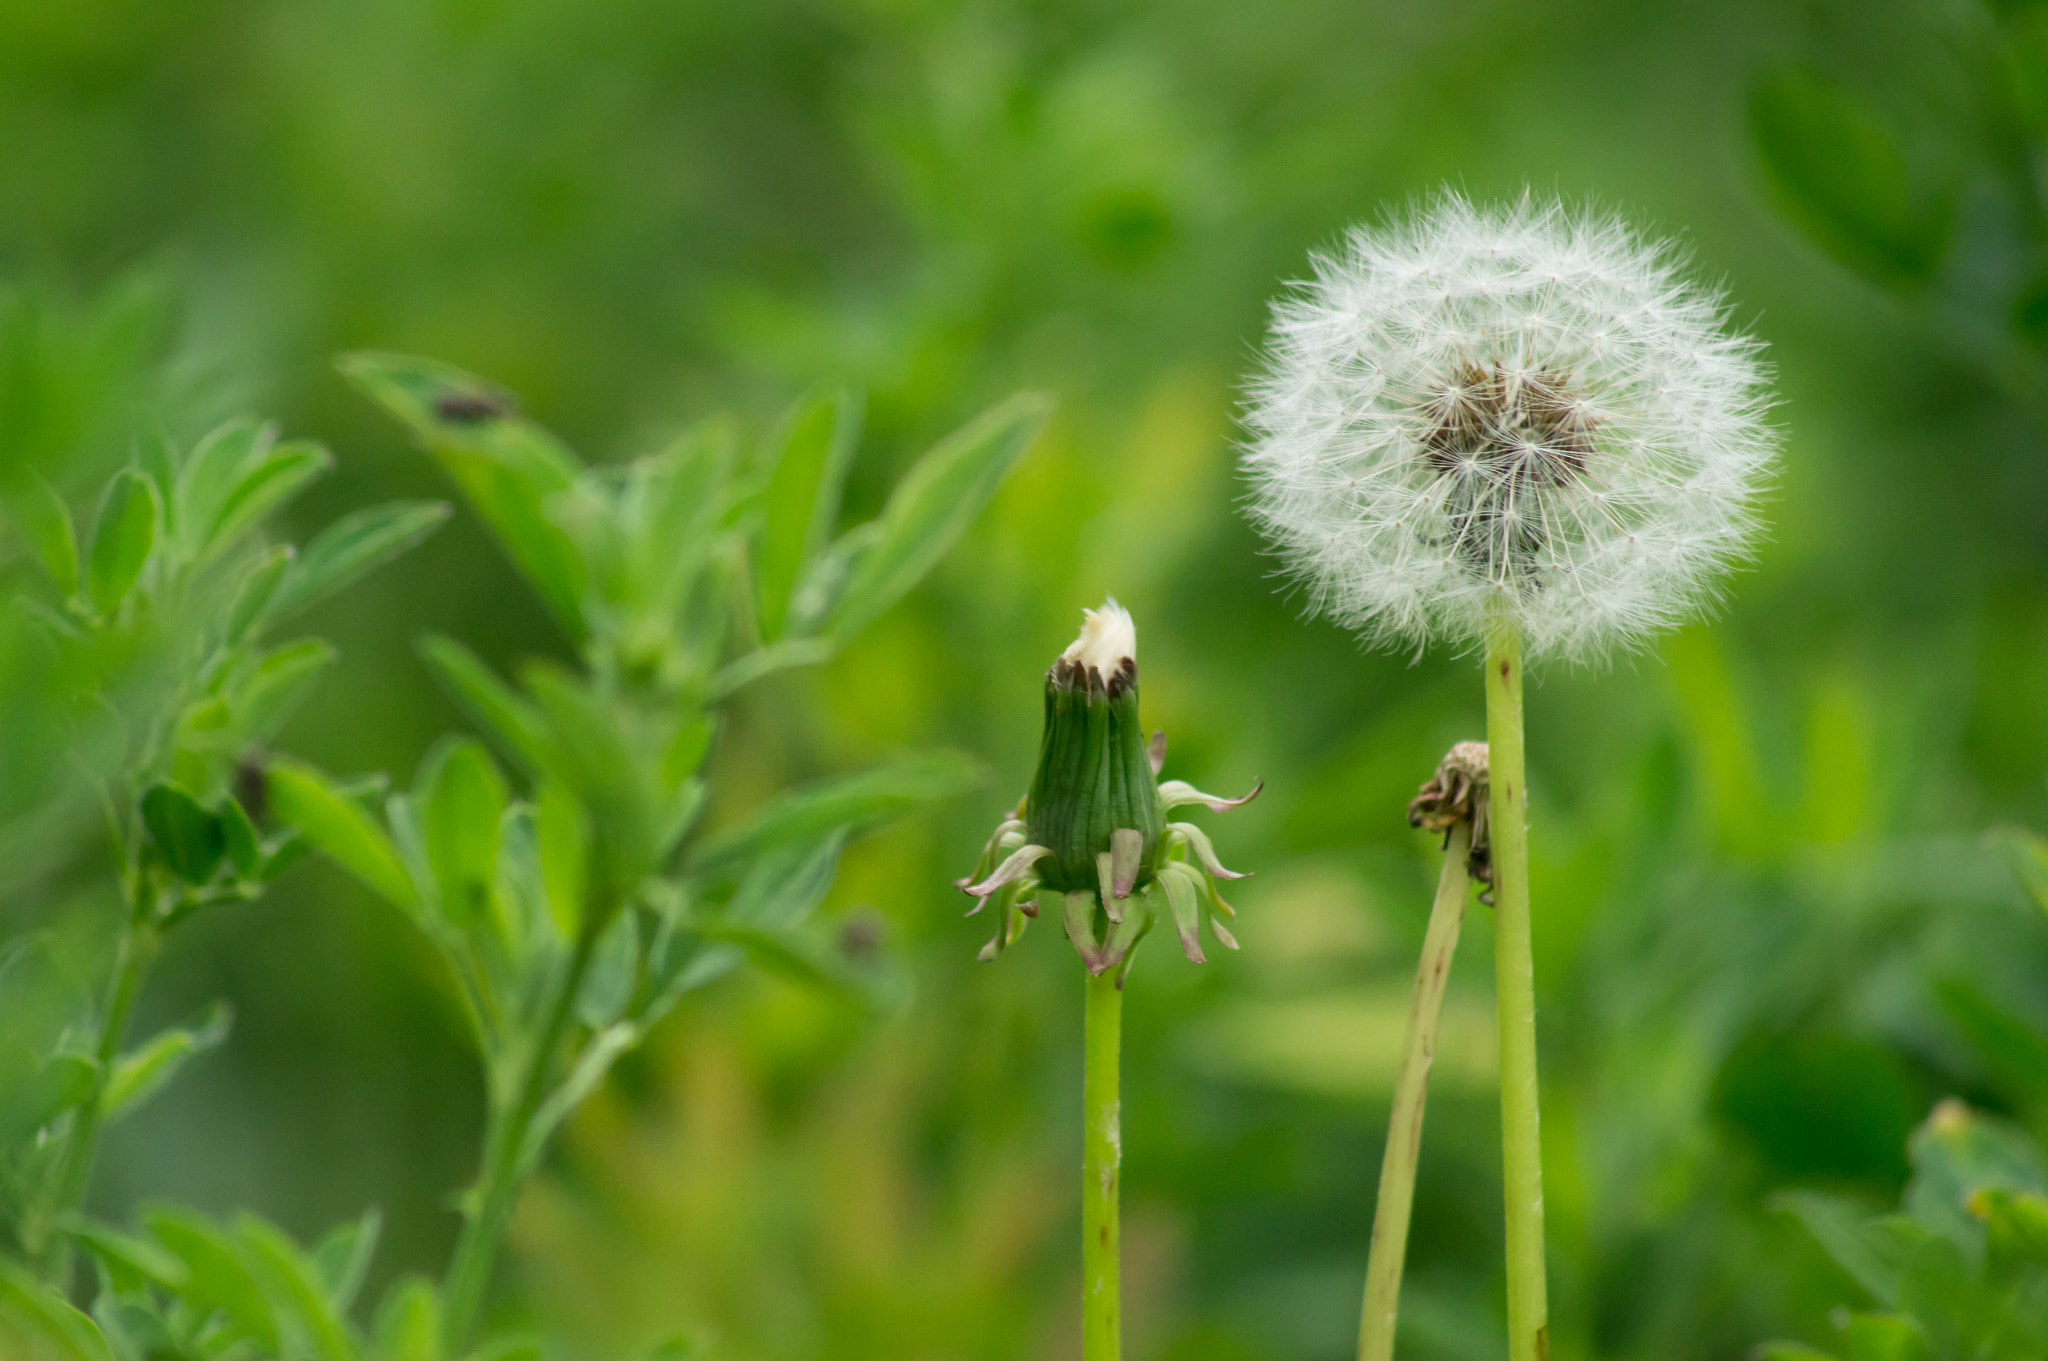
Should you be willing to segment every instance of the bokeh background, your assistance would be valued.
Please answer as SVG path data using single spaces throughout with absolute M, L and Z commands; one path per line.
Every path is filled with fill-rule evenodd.
M 1481 733 L 1481 691 L 1470 659 L 1376 655 L 1299 612 L 1237 512 L 1233 408 L 1272 294 L 1343 228 L 1448 182 L 1482 197 L 1557 191 L 1678 236 L 1772 350 L 1787 441 L 1768 542 L 1717 618 L 1603 670 L 1550 669 L 1529 698 L 1539 986 L 1556 1357 L 1735 1358 L 1766 1336 L 1828 1337 L 1827 1311 L 1854 1291 L 1770 1198 L 1795 1185 L 1896 1201 L 1908 1131 L 1947 1093 L 2048 1131 L 2048 924 L 2014 889 L 1992 827 L 2048 823 L 2048 461 L 2042 454 L 2042 7 L 2025 0 L 1679 4 L 1481 0 L 756 0 L 748 4 L 546 0 L 8 0 L 0 18 L 0 445 L 79 491 L 124 456 L 140 421 L 192 432 L 227 411 L 256 411 L 336 449 L 340 470 L 293 512 L 302 528 L 389 495 L 446 495 L 431 465 L 334 375 L 332 356 L 358 346 L 426 353 L 493 377 L 591 458 L 620 458 L 713 411 L 757 431 L 817 384 L 851 382 L 868 402 L 854 517 L 927 442 L 1014 388 L 1056 393 L 1056 422 L 938 575 L 837 662 L 756 696 L 717 757 L 735 796 L 934 742 L 979 752 L 996 775 L 978 794 L 854 848 L 829 910 L 881 921 L 912 988 L 885 1014 L 753 974 L 694 997 L 573 1124 L 521 1210 L 495 1310 L 560 1329 L 593 1359 L 686 1327 L 736 1361 L 1076 1357 L 1079 968 L 1043 928 L 992 968 L 951 884 L 1029 775 L 1043 665 L 1109 591 L 1139 618 L 1148 719 L 1171 734 L 1168 774 L 1231 793 L 1263 776 L 1267 794 L 1214 828 L 1226 859 L 1258 873 L 1241 891 L 1243 951 L 1199 968 L 1148 949 L 1128 1002 L 1125 1128 L 1130 1349 L 1142 1361 L 1322 1361 L 1351 1354 L 1387 1101 L 1435 857 L 1401 812 L 1448 743 Z M 351 882 L 308 864 L 258 905 L 218 910 L 178 936 L 142 1004 L 142 1028 L 228 997 L 236 1032 L 108 1145 L 95 1201 L 116 1218 L 151 1196 L 263 1211 L 303 1237 L 376 1203 L 388 1218 L 378 1277 L 440 1266 L 475 1154 L 481 1085 L 428 949 Z M 500 662 L 566 645 L 464 517 L 312 621 L 345 659 L 280 744 L 342 772 L 410 769 L 456 716 L 411 652 L 421 632 L 448 631 Z M 1402 1347 L 1416 1361 L 1498 1356 L 1500 1227 L 1488 920 L 1475 908 L 1450 990 L 1424 1155 Z M 10 903 L 10 926 L 56 909 Z

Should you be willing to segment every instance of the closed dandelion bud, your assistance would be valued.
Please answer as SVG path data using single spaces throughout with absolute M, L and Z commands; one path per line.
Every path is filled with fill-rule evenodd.
M 1202 963 L 1201 927 L 1220 943 L 1237 948 L 1223 920 L 1235 915 L 1217 890 L 1217 880 L 1244 877 L 1222 866 L 1206 834 L 1190 823 L 1167 821 L 1171 808 L 1198 803 L 1220 812 L 1249 801 L 1259 788 L 1239 799 L 1219 799 L 1177 781 L 1158 782 L 1165 755 L 1164 733 L 1146 739 L 1139 715 L 1135 629 L 1129 613 L 1112 601 L 1085 613 L 1084 630 L 1046 672 L 1045 721 L 1038 767 L 1026 797 L 993 834 L 975 871 L 959 885 L 978 900 L 970 916 L 992 901 L 997 907 L 998 931 L 980 955 L 992 960 L 1021 935 L 1029 919 L 1052 910 L 1092 975 L 1127 963 L 1138 941 L 1162 918 L 1170 921 L 1188 958 Z
M 1128 613 L 1111 600 L 1100 610 L 1086 611 L 1083 632 L 1046 673 L 1044 726 L 1038 767 L 1027 799 L 1025 821 L 1030 840 L 1050 852 L 1037 867 L 1041 884 L 1063 891 L 1098 888 L 1098 856 L 1110 855 L 1114 882 L 1123 895 L 1153 880 L 1162 821 L 1156 784 L 1140 719 L 1134 626 Z

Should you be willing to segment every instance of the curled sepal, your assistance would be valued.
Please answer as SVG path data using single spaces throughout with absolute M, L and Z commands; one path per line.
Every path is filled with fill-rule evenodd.
M 1163 730 L 1154 730 L 1147 747 L 1147 758 L 1155 779 L 1162 772 L 1167 750 L 1167 736 Z
M 954 881 L 956 887 L 964 889 L 984 875 L 1003 857 L 1027 843 L 1026 826 L 1022 820 L 1011 818 L 1000 824 L 990 838 L 970 874 Z
M 1236 799 L 1228 799 L 1198 791 L 1184 781 L 1165 781 L 1157 787 L 1162 807 L 1167 810 L 1191 804 L 1203 804 L 1213 811 L 1225 812 L 1252 801 L 1263 790 L 1263 780 L 1258 781 L 1246 795 Z
M 1049 854 L 1046 848 L 1036 845 L 1026 845 L 1009 855 L 989 878 L 979 883 L 966 886 L 965 892 L 984 900 L 1007 884 L 1029 877 L 1036 862 Z M 979 907 L 970 910 L 969 916 Z
M 1098 896 L 1111 923 L 1118 924 L 1126 918 L 1122 897 L 1114 892 L 1114 859 L 1111 851 L 1102 851 L 1095 856 L 1098 881 Z
M 1169 823 L 1169 830 L 1181 837 L 1203 867 L 1212 876 L 1224 879 L 1241 879 L 1248 875 L 1229 870 L 1222 865 L 1207 834 L 1195 825 L 1182 822 Z
M 1149 884 L 1145 889 L 1139 890 L 1136 896 L 1142 900 L 1137 909 L 1127 912 L 1125 919 L 1111 929 L 1103 951 L 1105 968 L 1119 967 L 1118 988 L 1122 988 L 1136 946 L 1153 927 L 1157 910 L 1157 889 Z
M 997 930 L 995 936 L 983 946 L 977 957 L 981 962 L 992 962 L 1006 949 L 1020 939 L 1028 924 L 1028 919 L 1035 914 L 1035 904 L 1019 903 L 1019 898 L 1024 889 L 1024 884 L 1014 882 L 1001 889 L 995 896 Z
M 1205 963 L 1206 959 L 1199 943 L 1199 896 L 1203 889 L 1194 871 L 1180 862 L 1170 862 L 1161 868 L 1158 883 L 1164 892 L 1184 954 L 1192 963 Z
M 1063 916 L 1065 928 L 1070 941 L 1092 975 L 1099 975 L 1109 964 L 1095 942 L 1093 917 L 1097 899 L 1093 890 L 1082 890 L 1063 894 Z

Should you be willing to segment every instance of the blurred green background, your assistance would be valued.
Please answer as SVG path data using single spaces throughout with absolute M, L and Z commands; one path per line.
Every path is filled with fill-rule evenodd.
M 2048 321 L 2039 156 L 2048 73 L 2041 5 L 1965 3 L 1643 5 L 1482 1 L 761 0 L 745 5 L 547 0 L 4 0 L 0 28 L 0 450 L 81 489 L 123 457 L 141 420 L 189 430 L 246 409 L 334 447 L 340 470 L 293 512 L 300 527 L 391 495 L 446 495 L 430 464 L 333 373 L 332 355 L 359 346 L 431 354 L 493 377 L 590 458 L 625 457 L 687 420 L 724 410 L 755 432 L 820 382 L 857 384 L 869 416 L 849 514 L 864 516 L 915 451 L 1014 387 L 1055 392 L 1055 424 L 936 578 L 840 659 L 743 711 L 717 761 L 732 798 L 927 742 L 981 752 L 998 776 L 974 798 L 853 848 L 831 910 L 882 916 L 915 990 L 887 1017 L 754 975 L 696 996 L 573 1125 L 521 1212 L 497 1310 L 560 1328 L 593 1358 L 687 1326 L 732 1358 L 1060 1358 L 1078 1355 L 1079 968 L 1044 928 L 991 968 L 950 884 L 1029 776 L 1045 664 L 1108 591 L 1138 616 L 1148 718 L 1172 737 L 1167 775 L 1266 796 L 1214 829 L 1242 887 L 1242 951 L 1197 970 L 1155 944 L 1137 970 L 1126 1022 L 1126 1244 L 1131 1354 L 1146 1361 L 1318 1361 L 1350 1355 L 1387 1102 L 1435 852 L 1401 812 L 1446 745 L 1482 728 L 1470 659 L 1375 655 L 1298 611 L 1236 509 L 1232 409 L 1273 293 L 1344 226 L 1448 182 L 1483 196 L 1547 190 L 1618 207 L 1686 243 L 1778 366 L 1786 449 L 1766 546 L 1719 618 L 1601 672 L 1552 668 L 1529 699 L 1555 1357 L 1734 1358 L 1768 1335 L 1823 1339 L 1849 1284 L 1768 1197 L 1792 1185 L 1897 1199 L 1907 1131 L 1949 1092 L 2048 1132 L 2048 923 L 2013 888 L 1990 827 L 2048 821 L 2048 486 L 2040 343 Z M 259 905 L 218 910 L 179 935 L 142 1005 L 141 1031 L 225 995 L 238 1009 L 234 1037 L 107 1145 L 96 1208 L 117 1218 L 153 1195 L 263 1211 L 302 1236 L 377 1203 L 389 1218 L 379 1277 L 440 1265 L 474 1156 L 481 1086 L 430 953 L 352 882 L 310 863 Z M 502 660 L 566 647 L 471 522 L 460 516 L 424 548 L 319 613 L 344 661 L 280 744 L 340 771 L 410 770 L 456 717 L 411 652 L 431 628 Z M 1474 909 L 1446 1010 L 1403 1314 L 1404 1356 L 1498 1355 L 1499 1197 L 1487 919 Z M 9 903 L 11 928 L 79 905 Z

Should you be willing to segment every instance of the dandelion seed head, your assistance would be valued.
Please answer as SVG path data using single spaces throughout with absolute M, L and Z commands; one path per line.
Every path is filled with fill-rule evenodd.
M 1491 612 L 1503 610 L 1519 628 L 1526 653 L 1584 659 L 1638 643 L 1711 603 L 1720 573 L 1747 553 L 1756 531 L 1756 503 L 1776 457 L 1760 343 L 1729 328 L 1722 294 L 1686 278 L 1678 252 L 1613 218 L 1527 197 L 1512 206 L 1482 207 L 1447 192 L 1401 221 L 1351 231 L 1338 251 L 1315 260 L 1315 278 L 1275 304 L 1267 357 L 1249 392 L 1244 466 L 1253 486 L 1251 514 L 1307 589 L 1310 607 L 1381 642 L 1478 644 Z

